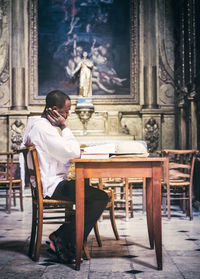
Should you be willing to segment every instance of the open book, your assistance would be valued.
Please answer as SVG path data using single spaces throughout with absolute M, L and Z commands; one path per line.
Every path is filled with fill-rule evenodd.
M 114 143 L 106 143 L 104 144 L 94 145 L 83 148 L 82 151 L 81 158 L 94 159 L 100 158 L 98 159 L 104 159 L 109 158 L 109 154 L 111 153 L 115 153 L 116 151 L 116 147 Z
M 81 158 L 88 159 L 104 159 L 112 157 L 146 157 L 149 155 L 147 151 L 147 148 L 145 142 L 137 141 L 122 141 L 118 142 L 108 143 L 94 145 L 85 147 L 81 149 L 82 151 Z

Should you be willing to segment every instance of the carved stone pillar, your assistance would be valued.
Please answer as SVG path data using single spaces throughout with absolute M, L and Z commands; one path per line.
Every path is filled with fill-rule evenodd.
M 25 54 L 24 29 L 24 24 L 25 26 L 24 17 L 24 8 L 26 7 L 25 2 L 27 1 L 21 0 L 13 0 L 12 3 L 12 31 L 11 35 L 12 39 L 12 55 L 11 53 L 12 61 L 12 104 L 11 109 L 15 110 L 19 110 L 26 109 L 25 102 L 25 57 L 24 52 Z
M 144 103 L 143 108 L 148 109 L 153 109 L 158 107 L 157 102 L 157 46 L 156 31 L 157 33 L 156 26 L 156 1 L 154 0 L 143 0 L 144 20 L 144 74 Z

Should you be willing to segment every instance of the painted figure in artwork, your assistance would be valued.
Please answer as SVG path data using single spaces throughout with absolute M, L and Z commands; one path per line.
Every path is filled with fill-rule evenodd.
M 79 96 L 86 97 L 91 97 L 92 95 L 92 76 L 93 62 L 88 59 L 88 55 L 86 51 L 84 51 L 82 60 L 79 62 L 73 73 L 73 76 L 79 73 Z

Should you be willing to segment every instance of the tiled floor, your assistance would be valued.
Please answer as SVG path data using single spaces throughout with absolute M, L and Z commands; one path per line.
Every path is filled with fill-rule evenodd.
M 81 271 L 75 271 L 73 265 L 64 265 L 56 262 L 55 257 L 48 252 L 45 242 L 48 238 L 49 233 L 54 229 L 53 225 L 45 225 L 43 236 L 43 242 L 40 261 L 36 263 L 29 259 L 27 255 L 31 224 L 31 199 L 27 193 L 24 199 L 25 209 L 23 213 L 17 207 L 13 209 L 10 215 L 5 212 L 3 204 L 4 200 L 0 199 L 0 279 L 13 278 L 17 279 L 30 278 L 52 278 L 99 279 L 107 278 L 112 279 L 127 278 L 147 279 L 160 278 L 170 279 L 177 278 L 192 278 L 196 279 L 200 278 L 200 212 L 194 212 L 194 220 L 191 221 L 178 211 L 173 212 L 177 214 L 170 221 L 164 216 L 162 220 L 163 235 L 163 270 L 159 272 L 156 268 L 156 262 L 155 251 L 149 249 L 149 246 L 145 214 L 138 210 L 135 213 L 135 217 L 126 222 L 123 213 L 117 213 L 117 225 L 121 240 L 117 241 L 114 238 L 109 219 L 105 217 L 103 221 L 98 223 L 103 245 L 100 249 L 97 245 L 93 232 L 91 233 L 88 243 L 92 259 L 88 261 L 84 261 L 81 266 Z

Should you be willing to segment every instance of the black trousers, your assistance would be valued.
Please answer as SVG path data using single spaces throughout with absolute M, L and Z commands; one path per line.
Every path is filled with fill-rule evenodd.
M 100 189 L 89 186 L 88 183 L 85 183 L 85 208 L 84 221 L 85 219 L 84 226 L 84 240 L 87 240 L 87 237 L 101 215 L 106 206 L 109 199 L 106 193 Z M 67 247 L 70 243 L 70 246 L 75 247 L 75 215 L 71 215 L 69 223 L 63 223 L 58 230 L 54 232 L 56 236 L 62 239 L 63 242 Z M 58 185 L 53 194 L 51 198 L 53 199 L 68 200 L 75 202 L 75 180 L 68 181 L 63 179 Z

